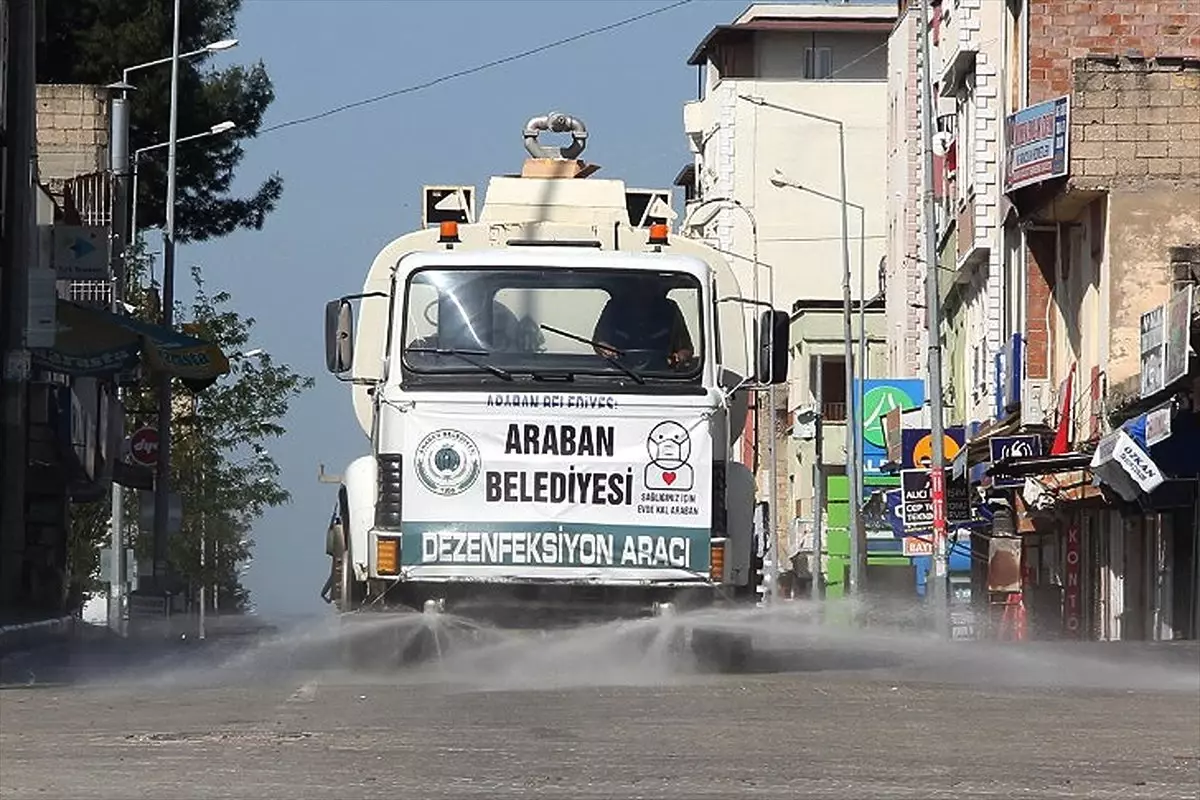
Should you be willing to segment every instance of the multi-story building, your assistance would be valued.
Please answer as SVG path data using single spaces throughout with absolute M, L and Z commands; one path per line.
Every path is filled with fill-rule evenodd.
M 844 477 L 847 409 L 842 314 L 844 259 L 848 256 L 855 310 L 853 339 L 859 340 L 858 302 L 865 297 L 871 370 L 884 369 L 882 303 L 869 303 L 880 294 L 880 267 L 885 251 L 885 204 L 887 41 L 896 16 L 891 5 L 755 4 L 731 24 L 718 25 L 698 44 L 688 63 L 700 69 L 700 97 L 684 106 L 684 124 L 694 159 L 677 180 L 687 194 L 686 228 L 728 254 L 743 295 L 750 296 L 756 285 L 763 300 L 772 292 L 775 306 L 794 310 L 790 387 L 776 396 L 777 419 L 769 424 L 761 407 L 753 417 L 760 446 L 768 435 L 778 436 L 775 520 L 785 558 L 801 550 L 807 528 L 821 518 L 813 476 L 821 476 L 831 523 L 842 527 L 830 533 L 831 585 L 840 588 L 847 545 L 845 522 L 849 491 Z M 823 464 L 815 471 L 816 443 L 787 437 L 793 411 L 813 404 L 824 412 Z M 747 430 L 743 451 L 746 463 L 760 467 L 765 446 L 756 448 L 754 430 Z M 845 184 L 847 241 L 843 242 L 842 180 Z M 839 133 L 844 136 L 845 159 L 839 159 Z M 766 489 L 765 470 L 759 470 L 761 488 Z M 742 208 L 711 201 L 735 200 Z M 813 393 L 819 382 L 824 396 Z M 755 255 L 762 268 L 755 274 Z
M 939 98 L 954 98 L 954 109 L 939 107 L 935 166 L 946 406 L 949 419 L 967 426 L 969 442 L 955 460 L 953 474 L 970 484 L 991 524 L 973 538 L 977 555 L 977 596 L 998 600 L 1018 589 L 1035 634 L 1114 638 L 1195 637 L 1198 626 L 1197 532 L 1195 359 L 1189 359 L 1195 248 L 1200 232 L 1200 7 L 1183 0 L 1138 3 L 1050 0 L 942 0 L 923 21 L 918 7 L 901 10 L 913 25 L 927 24 L 934 47 L 932 70 Z M 1002 553 L 1019 553 L 1020 572 L 1004 574 Z M 907 334 L 888 329 L 893 353 L 905 353 Z M 911 179 L 911 164 L 892 161 L 893 181 Z

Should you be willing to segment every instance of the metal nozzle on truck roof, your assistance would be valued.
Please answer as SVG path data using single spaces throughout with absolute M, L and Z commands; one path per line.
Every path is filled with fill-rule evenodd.
M 533 158 L 544 159 L 558 158 L 565 160 L 576 160 L 585 149 L 588 133 L 585 125 L 581 120 L 559 112 L 552 113 L 532 118 L 526 123 L 523 134 L 526 149 Z M 538 137 L 543 130 L 558 133 L 570 133 L 572 137 L 571 145 L 560 148 L 538 144 Z

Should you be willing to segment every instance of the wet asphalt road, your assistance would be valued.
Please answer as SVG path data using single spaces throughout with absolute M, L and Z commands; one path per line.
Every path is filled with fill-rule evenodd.
M 472 645 L 451 642 L 442 661 L 384 674 L 349 672 L 328 661 L 329 643 L 318 634 L 285 636 L 273 643 L 228 641 L 91 644 L 10 655 L 0 663 L 0 798 L 19 798 L 452 798 L 472 797 L 635 798 L 821 797 L 826 798 L 1197 798 L 1200 794 L 1200 650 L 1193 643 L 1154 647 L 940 644 L 905 636 L 759 632 L 759 654 L 742 674 L 703 674 L 681 656 L 669 657 L 603 629 L 532 641 L 507 639 Z

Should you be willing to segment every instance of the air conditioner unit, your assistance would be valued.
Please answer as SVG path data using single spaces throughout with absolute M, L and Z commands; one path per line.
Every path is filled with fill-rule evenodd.
M 1032 379 L 1026 378 L 1023 382 L 1021 409 L 1021 427 L 1045 425 L 1052 414 L 1053 408 L 1053 391 L 1049 379 Z
M 817 409 L 813 406 L 805 406 L 792 411 L 792 430 L 791 434 L 793 439 L 803 441 L 810 441 L 816 438 L 818 427 L 818 418 Z

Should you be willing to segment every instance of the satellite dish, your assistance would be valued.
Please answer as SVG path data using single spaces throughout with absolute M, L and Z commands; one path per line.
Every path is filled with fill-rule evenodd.
M 932 138 L 932 145 L 934 154 L 938 156 L 945 156 L 954 140 L 953 135 L 948 132 L 942 131 L 935 134 Z

